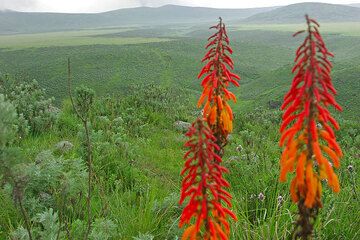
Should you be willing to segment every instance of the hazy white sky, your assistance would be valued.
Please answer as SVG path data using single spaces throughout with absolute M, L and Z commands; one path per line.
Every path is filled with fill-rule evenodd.
M 360 2 L 359 0 L 348 1 L 340 0 L 272 0 L 250 0 L 246 1 L 242 0 L 0 0 L 0 9 L 9 9 L 21 11 L 39 11 L 62 12 L 98 12 L 123 8 L 143 6 L 149 6 L 154 7 L 169 4 L 173 4 L 191 6 L 200 6 L 220 8 L 243 8 L 258 7 L 273 6 L 286 5 L 299 2 L 322 2 L 343 4 Z

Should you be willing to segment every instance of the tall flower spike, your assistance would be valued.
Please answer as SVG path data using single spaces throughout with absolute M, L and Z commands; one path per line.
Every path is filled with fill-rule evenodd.
M 184 156 L 185 164 L 181 174 L 183 177 L 180 204 L 183 204 L 185 199 L 189 198 L 189 202 L 184 209 L 180 218 L 179 227 L 187 226 L 182 237 L 183 240 L 189 239 L 194 240 L 198 239 L 213 240 L 218 239 L 224 240 L 229 239 L 230 227 L 227 220 L 229 216 L 234 219 L 237 217 L 227 208 L 231 208 L 231 196 L 224 188 L 229 187 L 229 183 L 223 178 L 223 174 L 229 171 L 220 165 L 222 159 L 214 152 L 220 148 L 215 144 L 216 139 L 204 120 L 197 119 L 192 125 L 186 135 L 190 139 L 185 145 L 189 150 Z
M 239 76 L 231 72 L 228 68 L 234 69 L 234 64 L 230 56 L 233 51 L 229 45 L 229 39 L 226 30 L 225 25 L 220 17 L 219 24 L 210 28 L 211 29 L 217 29 L 216 33 L 209 37 L 207 47 L 208 51 L 202 60 L 202 62 L 207 62 L 198 76 L 199 79 L 204 76 L 201 84 L 203 87 L 203 91 L 198 103 L 198 107 L 204 106 L 203 114 L 217 139 L 217 144 L 221 147 L 225 145 L 227 136 L 232 130 L 233 115 L 232 110 L 228 103 L 229 100 L 237 101 L 235 95 L 228 90 L 230 83 L 236 86 L 239 86 L 238 80 L 240 80 Z
M 298 203 L 300 217 L 294 233 L 296 238 L 307 239 L 312 233 L 314 220 L 320 207 L 321 208 L 322 180 L 325 180 L 335 193 L 340 191 L 338 176 L 334 173 L 333 166 L 337 168 L 341 165 L 339 161 L 343 154 L 336 140 L 333 128 L 338 130 L 339 126 L 327 108 L 331 106 L 340 111 L 342 110 L 335 100 L 336 91 L 332 85 L 331 72 L 332 64 L 327 57 L 334 57 L 328 50 L 319 32 L 319 25 L 315 20 L 310 18 L 306 14 L 307 30 L 296 32 L 294 36 L 303 33 L 307 34 L 306 38 L 297 51 L 295 60 L 296 64 L 293 69 L 294 77 L 290 90 L 285 97 L 281 109 L 285 111 L 282 118 L 280 146 L 284 148 L 281 159 L 280 181 L 285 182 L 287 174 L 295 172 L 296 176 L 291 181 L 290 191 L 293 202 Z

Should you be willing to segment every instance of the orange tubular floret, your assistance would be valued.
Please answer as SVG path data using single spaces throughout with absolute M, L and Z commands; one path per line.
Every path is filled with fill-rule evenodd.
M 339 156 L 332 150 L 328 147 L 326 146 L 321 146 L 321 147 L 326 154 L 331 158 L 333 162 L 335 167 L 338 168 L 340 167 L 340 163 Z
M 217 104 L 220 111 L 222 111 L 223 107 L 223 101 L 221 97 L 222 96 L 217 96 Z
M 308 208 L 317 208 L 322 206 L 321 201 L 322 187 L 320 179 L 326 179 L 329 185 L 334 192 L 338 192 L 340 189 L 338 178 L 334 172 L 333 168 L 328 159 L 331 160 L 337 169 L 340 165 L 340 159 L 343 154 L 340 147 L 336 141 L 334 129 L 338 130 L 339 126 L 337 122 L 330 114 L 328 107 L 331 106 L 338 110 L 342 109 L 336 102 L 334 97 L 336 91 L 332 84 L 331 73 L 332 65 L 328 58 L 334 56 L 327 49 L 323 40 L 319 32 L 319 27 L 315 20 L 311 19 L 307 15 L 308 30 L 296 32 L 295 36 L 305 33 L 308 33 L 303 43 L 296 52 L 295 65 L 293 72 L 295 75 L 292 86 L 286 95 L 282 106 L 283 114 L 283 122 L 280 128 L 281 137 L 279 142 L 280 146 L 284 148 L 280 163 L 280 181 L 285 183 L 287 173 L 291 173 L 295 172 L 296 176 L 291 180 L 290 193 L 293 201 L 298 202 L 301 198 L 304 205 Z
M 310 163 L 308 163 L 306 167 L 305 181 L 307 189 L 305 201 L 305 207 L 306 205 L 309 209 L 310 208 L 313 206 L 315 199 L 315 189 L 316 179 L 314 179 L 313 172 L 312 164 Z
M 182 240 L 188 240 L 188 239 L 192 240 L 196 240 L 196 234 L 195 227 L 196 226 L 192 225 L 187 228 L 186 229 L 183 234 L 182 236 Z
M 283 164 L 280 174 L 280 180 L 281 182 L 285 182 L 286 180 L 286 176 L 288 172 L 293 172 L 294 170 L 295 157 L 292 157 L 287 160 L 285 164 Z
M 208 123 L 211 125 L 215 124 L 217 115 L 217 106 L 213 106 L 211 109 L 208 119 Z
M 206 97 L 206 94 L 202 94 L 200 98 L 199 99 L 198 103 L 197 104 L 198 107 L 202 106 L 203 103 Z
M 296 170 L 296 174 L 297 182 L 299 186 L 303 186 L 304 184 L 304 173 L 305 169 L 306 155 L 303 153 L 302 153 L 299 158 Z

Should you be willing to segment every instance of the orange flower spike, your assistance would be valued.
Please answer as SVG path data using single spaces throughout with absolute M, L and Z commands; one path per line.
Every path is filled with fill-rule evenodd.
M 209 104 L 211 109 L 214 109 L 215 105 L 218 111 L 214 114 L 213 110 L 209 112 L 204 110 L 204 116 L 215 135 L 222 135 L 222 139 L 218 139 L 220 144 L 225 145 L 226 137 L 232 130 L 233 114 L 230 107 L 227 103 L 227 101 L 232 100 L 236 103 L 236 96 L 227 89 L 230 83 L 236 86 L 239 86 L 238 80 L 240 80 L 240 77 L 230 71 L 228 68 L 233 69 L 234 64 L 230 56 L 233 51 L 229 45 L 229 39 L 226 30 L 225 25 L 220 17 L 220 23 L 210 28 L 218 31 L 208 39 L 209 42 L 206 47 L 208 51 L 202 60 L 203 62 L 207 62 L 200 72 L 197 78 L 205 77 L 202 81 L 203 91 L 197 106 L 201 107 L 204 101 L 204 96 L 207 96 L 207 104 Z M 222 111 L 225 107 L 226 112 Z
M 229 183 L 223 178 L 223 174 L 229 172 L 226 168 L 220 165 L 222 161 L 220 156 L 215 153 L 221 148 L 215 143 L 216 139 L 207 125 L 205 120 L 197 119 L 192 125 L 186 135 L 190 139 L 185 145 L 189 150 L 184 157 L 186 161 L 181 175 L 184 176 L 181 191 L 180 204 L 184 203 L 186 199 L 190 199 L 184 208 L 179 222 L 179 226 L 189 225 L 185 230 L 182 237 L 183 240 L 212 239 L 229 239 L 229 227 L 228 218 L 236 219 L 235 215 L 227 208 L 231 206 L 231 195 L 224 189 L 229 187 Z
M 339 125 L 336 120 L 332 117 L 328 107 L 332 106 L 337 110 L 341 111 L 341 107 L 336 103 L 335 99 L 336 91 L 332 83 L 331 74 L 332 64 L 328 59 L 334 55 L 329 52 L 319 32 L 319 24 L 314 20 L 306 16 L 307 26 L 307 30 L 297 32 L 294 36 L 304 33 L 306 33 L 305 39 L 296 52 L 295 64 L 293 71 L 295 76 L 289 91 L 284 98 L 284 102 L 281 108 L 284 112 L 280 129 L 281 136 L 280 141 L 280 146 L 284 148 L 280 163 L 280 181 L 285 182 L 287 173 L 295 173 L 296 175 L 291 182 L 290 191 L 293 201 L 298 203 L 299 208 L 300 218 L 310 218 L 316 216 L 318 208 L 322 208 L 321 199 L 322 188 L 320 179 L 326 179 L 334 192 L 338 192 L 340 189 L 338 178 L 334 172 L 333 167 L 330 162 L 334 162 L 334 167 L 338 168 L 340 165 L 340 159 L 343 154 L 340 147 L 336 141 L 334 130 L 339 130 Z M 308 229 L 312 229 L 311 220 L 305 220 L 297 222 L 304 231 L 300 232 L 298 236 L 306 239 L 309 233 Z M 309 209 L 314 212 L 314 215 L 306 214 L 304 207 Z M 294 172 L 292 160 L 296 166 Z M 309 226 L 302 226 L 305 222 Z

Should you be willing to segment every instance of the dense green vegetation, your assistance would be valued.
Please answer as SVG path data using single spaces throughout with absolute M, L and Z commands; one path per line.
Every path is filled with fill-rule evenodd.
M 86 229 L 87 168 L 86 164 L 85 131 L 68 100 L 66 57 L 71 57 L 74 88 L 85 85 L 95 91 L 95 100 L 90 111 L 91 139 L 93 145 L 94 183 L 92 202 L 92 229 L 89 235 L 90 239 L 179 239 L 182 230 L 176 225 L 182 208 L 178 204 L 184 139 L 183 132 L 174 126 L 175 121 L 192 122 L 200 112 L 194 107 L 200 92 L 199 82 L 196 77 L 201 65 L 199 61 L 204 52 L 203 45 L 210 32 L 198 26 L 167 26 L 146 31 L 136 28 L 119 31 L 113 28 L 110 32 L 94 31 L 81 42 L 81 36 L 67 46 L 54 44 L 42 35 L 43 44 L 38 45 L 22 40 L 25 45 L 0 50 L 1 91 L 0 96 L 0 181 L 0 239 L 27 239 L 27 226 L 22 209 L 31 223 L 30 228 L 36 239 L 69 239 L 81 239 Z M 230 35 L 234 52 L 235 72 L 242 76 L 240 89 L 233 89 L 240 101 L 233 106 L 235 115 L 234 132 L 226 149 L 224 164 L 232 172 L 225 177 L 231 184 L 235 212 L 240 220 L 232 223 L 232 239 L 285 239 L 290 236 L 292 223 L 296 217 L 296 207 L 291 203 L 287 185 L 278 183 L 280 149 L 278 145 L 280 117 L 279 104 L 291 81 L 291 70 L 294 52 L 298 43 L 287 31 L 238 30 L 238 25 L 232 25 Z M 339 92 L 338 102 L 344 107 L 344 112 L 337 115 L 341 126 L 337 136 L 345 155 L 338 173 L 342 188 L 340 194 L 334 194 L 326 187 L 324 193 L 324 205 L 315 227 L 315 239 L 358 239 L 360 235 L 360 224 L 355 215 L 360 211 L 359 196 L 359 154 L 360 142 L 359 107 L 360 37 L 334 34 L 325 35 L 329 49 L 335 53 L 334 83 Z M 25 137 L 21 125 L 27 118 L 22 117 L 33 106 L 43 107 L 50 97 L 55 97 L 55 104 L 60 110 L 50 128 L 44 127 L 34 132 L 31 124 Z M 20 82 L 32 83 L 35 78 L 46 92 L 37 89 L 36 98 L 26 92 L 7 97 Z M 147 43 L 117 44 L 124 39 L 128 40 L 141 37 Z M 40 122 L 47 122 L 49 115 L 39 113 Z M 151 39 L 172 40 L 152 43 Z M 27 105 L 20 99 L 27 95 Z M 109 39 L 104 42 L 95 39 Z

